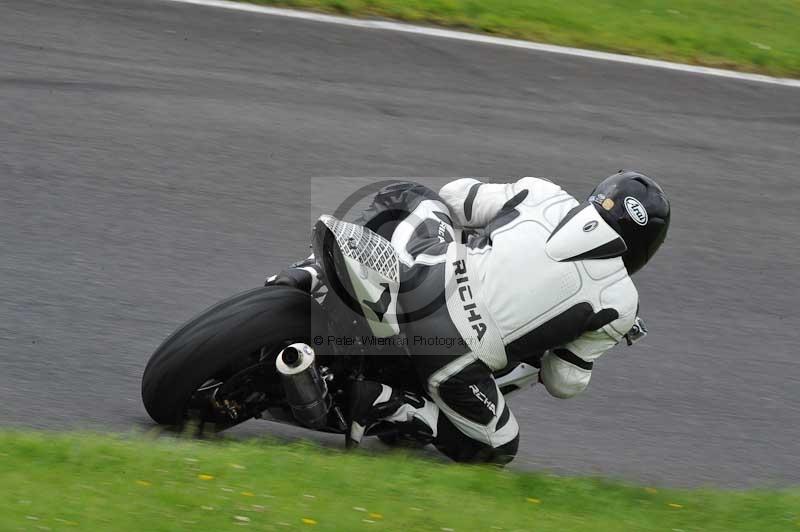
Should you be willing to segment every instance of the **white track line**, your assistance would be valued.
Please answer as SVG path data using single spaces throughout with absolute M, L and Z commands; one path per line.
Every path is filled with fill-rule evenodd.
M 450 30 L 378 20 L 366 20 L 287 9 L 223 0 L 164 0 L 166 1 L 241 11 L 325 23 L 422 35 L 478 43 L 517 48 L 615 62 L 721 77 L 732 79 L 772 84 L 800 88 L 800 80 L 784 78 L 669 62 L 632 56 L 573 48 Z

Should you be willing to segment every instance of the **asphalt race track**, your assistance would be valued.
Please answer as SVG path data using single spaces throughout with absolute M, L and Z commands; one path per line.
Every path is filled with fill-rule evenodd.
M 3 426 L 141 431 L 151 426 L 139 398 L 140 375 L 152 350 L 180 323 L 216 300 L 251 286 L 306 252 L 309 222 L 326 183 L 339 191 L 339 181 L 322 176 L 437 176 L 440 184 L 451 176 L 485 176 L 501 182 L 526 175 L 552 176 L 578 197 L 587 194 L 594 181 L 624 167 L 641 169 L 662 180 L 673 201 L 673 227 L 658 261 L 636 277 L 651 335 L 637 348 L 618 348 L 598 363 L 590 390 L 579 398 L 560 402 L 536 387 L 512 401 L 522 428 L 522 448 L 515 467 L 579 474 L 602 474 L 650 483 L 676 485 L 767 486 L 800 483 L 800 363 L 798 341 L 800 158 L 800 93 L 797 89 L 526 51 L 147 0 L 4 0 L 0 5 L 0 419 Z M 317 436 L 263 422 L 249 422 L 239 433 Z

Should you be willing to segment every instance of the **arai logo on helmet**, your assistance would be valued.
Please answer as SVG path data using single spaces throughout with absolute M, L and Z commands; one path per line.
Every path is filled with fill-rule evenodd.
M 626 210 L 634 222 L 642 226 L 646 225 L 648 221 L 648 215 L 646 210 L 639 200 L 633 197 L 629 196 L 625 198 L 624 203 Z

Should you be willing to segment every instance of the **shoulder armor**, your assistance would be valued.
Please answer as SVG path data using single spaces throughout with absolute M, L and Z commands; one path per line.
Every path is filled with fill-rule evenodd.
M 550 235 L 545 245 L 545 251 L 551 259 L 559 262 L 595 259 L 605 259 L 621 256 L 627 249 L 625 242 L 603 219 L 592 204 L 585 202 L 575 207 L 563 218 Z

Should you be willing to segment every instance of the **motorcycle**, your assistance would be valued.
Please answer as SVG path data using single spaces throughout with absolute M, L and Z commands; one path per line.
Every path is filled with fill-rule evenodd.
M 304 427 L 323 432 L 344 434 L 347 430 L 346 413 L 348 383 L 353 379 L 368 379 L 420 394 L 426 394 L 412 365 L 407 342 L 403 342 L 400 324 L 402 313 L 397 307 L 399 260 L 389 240 L 369 228 L 324 215 L 315 223 L 311 240 L 315 259 L 322 268 L 329 291 L 327 295 L 313 294 L 285 286 L 267 286 L 245 291 L 210 307 L 179 328 L 158 347 L 149 360 L 142 378 L 142 396 L 145 408 L 157 424 L 179 427 L 195 422 L 201 430 L 221 431 L 255 417 Z M 539 375 L 534 363 L 521 362 L 494 374 L 501 392 L 506 395 L 535 384 Z M 388 444 L 411 443 L 387 424 L 377 424 L 364 435 L 376 436 Z

